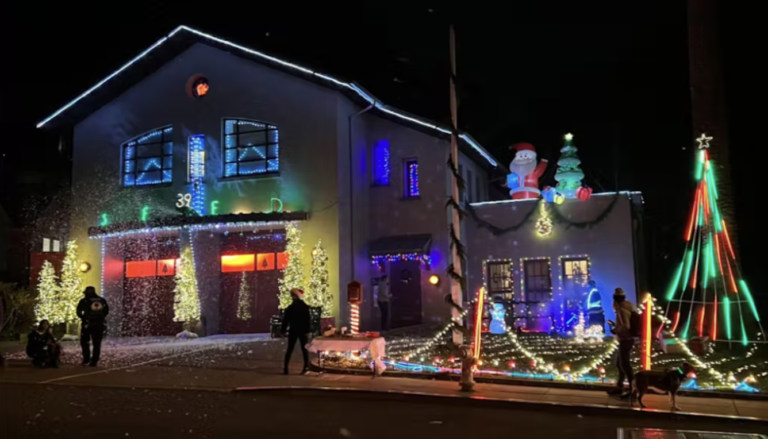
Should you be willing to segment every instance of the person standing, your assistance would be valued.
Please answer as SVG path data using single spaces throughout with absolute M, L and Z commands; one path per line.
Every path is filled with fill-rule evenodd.
M 310 307 L 302 300 L 304 293 L 301 289 L 292 289 L 290 293 L 293 300 L 291 304 L 285 310 L 282 323 L 282 334 L 288 334 L 288 345 L 284 361 L 284 374 L 289 375 L 289 365 L 291 357 L 297 341 L 299 341 L 304 364 L 301 374 L 304 375 L 309 371 L 309 359 L 306 347 L 311 324 Z
M 81 320 L 81 344 L 84 366 L 96 367 L 100 359 L 101 344 L 106 327 L 105 320 L 109 312 L 109 307 L 107 301 L 103 298 L 97 295 L 95 288 L 89 285 L 84 291 L 84 298 L 79 301 L 77 308 L 77 315 Z M 93 345 L 93 354 L 91 355 L 90 343 L 92 339 Z
M 387 331 L 390 329 L 390 301 L 392 297 L 390 293 L 390 285 L 388 275 L 384 275 L 379 279 L 378 290 L 378 296 L 377 300 L 381 315 L 381 331 Z
M 632 393 L 632 383 L 634 376 L 630 360 L 635 341 L 634 332 L 634 328 L 632 328 L 632 315 L 635 311 L 634 305 L 628 301 L 622 288 L 616 288 L 613 297 L 613 306 L 616 316 L 616 321 L 614 326 L 611 331 L 615 334 L 619 344 L 619 353 L 617 361 L 618 377 L 616 387 L 608 392 L 611 395 L 621 395 L 622 398 L 628 398 Z M 622 394 L 625 378 L 629 383 L 629 392 Z

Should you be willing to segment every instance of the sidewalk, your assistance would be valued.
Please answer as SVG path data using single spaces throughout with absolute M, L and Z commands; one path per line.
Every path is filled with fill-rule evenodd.
M 495 384 L 477 384 L 475 393 L 469 394 L 459 393 L 458 382 L 394 377 L 373 377 L 362 375 L 318 374 L 299 376 L 300 364 L 292 365 L 294 375 L 282 376 L 283 342 L 259 339 L 226 346 L 201 342 L 178 344 L 176 349 L 154 351 L 143 356 L 131 356 L 135 361 L 115 361 L 97 369 L 66 365 L 59 369 L 34 369 L 25 361 L 12 361 L 10 367 L 0 370 L 0 384 L 4 382 L 55 385 L 86 386 L 144 389 L 191 389 L 226 392 L 277 389 L 326 389 L 377 392 L 392 394 L 417 394 L 497 402 L 538 404 L 543 407 L 569 405 L 575 410 L 616 409 L 642 411 L 638 408 L 630 409 L 628 402 L 609 397 L 601 391 Z M 742 417 L 768 421 L 768 401 L 753 401 L 722 398 L 684 397 L 680 395 L 677 399 L 683 415 Z M 644 401 L 648 407 L 647 412 L 670 414 L 668 396 L 647 394 Z M 293 361 L 301 360 L 297 351 Z

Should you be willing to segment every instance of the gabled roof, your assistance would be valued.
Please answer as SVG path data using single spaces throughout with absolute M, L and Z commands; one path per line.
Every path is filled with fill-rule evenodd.
M 79 122 L 126 90 L 154 72 L 171 59 L 195 43 L 204 43 L 238 55 L 262 62 L 292 74 L 339 91 L 356 101 L 366 105 L 373 105 L 379 114 L 399 123 L 414 127 L 431 134 L 445 137 L 451 134 L 450 128 L 416 116 L 386 105 L 354 82 L 346 82 L 324 74 L 217 37 L 183 25 L 178 27 L 105 78 L 37 124 L 37 128 L 59 124 L 71 125 Z M 467 145 L 461 145 L 462 149 L 480 157 L 492 167 L 498 167 L 497 160 L 468 134 L 461 132 L 460 137 Z

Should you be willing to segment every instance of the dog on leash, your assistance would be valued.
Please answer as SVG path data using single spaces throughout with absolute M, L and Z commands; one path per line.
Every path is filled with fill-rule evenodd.
M 653 390 L 661 394 L 669 394 L 671 409 L 675 411 L 681 410 L 676 403 L 676 394 L 683 383 L 691 373 L 695 373 L 694 367 L 690 364 L 686 362 L 679 367 L 671 368 L 664 371 L 642 371 L 638 372 L 634 375 L 632 395 L 630 397 L 630 406 L 633 406 L 634 399 L 637 398 L 638 403 L 643 408 L 647 407 L 642 402 L 643 397 L 649 390 Z

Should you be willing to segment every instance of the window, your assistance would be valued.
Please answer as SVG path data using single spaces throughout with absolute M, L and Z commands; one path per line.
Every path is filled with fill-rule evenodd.
M 390 182 L 390 154 L 389 143 L 387 140 L 383 140 L 376 143 L 373 148 L 372 161 L 373 186 L 387 186 Z
M 545 302 L 551 300 L 552 287 L 551 286 L 550 262 L 548 258 L 545 259 L 529 259 L 523 261 L 524 277 L 524 285 L 525 301 L 534 302 Z
M 510 300 L 514 298 L 514 274 L 513 263 L 510 261 L 487 261 L 486 270 L 486 284 L 488 288 L 488 294 L 492 299 L 498 297 Z
M 50 252 L 51 250 L 51 240 L 47 238 L 43 238 L 43 247 L 42 251 L 45 252 Z
M 404 166 L 405 172 L 405 198 L 416 198 L 420 196 L 419 177 L 419 167 L 416 159 L 405 160 Z
M 279 159 L 278 130 L 276 126 L 254 121 L 246 120 L 224 119 L 225 142 L 224 159 L 224 177 L 228 177 L 279 174 Z
M 173 127 L 165 127 L 144 134 L 128 142 L 123 145 L 123 186 L 128 187 L 172 183 L 172 163 L 173 145 L 172 141 Z
M 587 257 L 579 258 L 561 258 L 562 282 L 561 286 L 566 294 L 577 295 L 583 292 L 589 280 L 589 262 Z
M 60 252 L 60 241 L 58 240 L 53 240 L 52 243 L 52 251 L 55 252 Z

